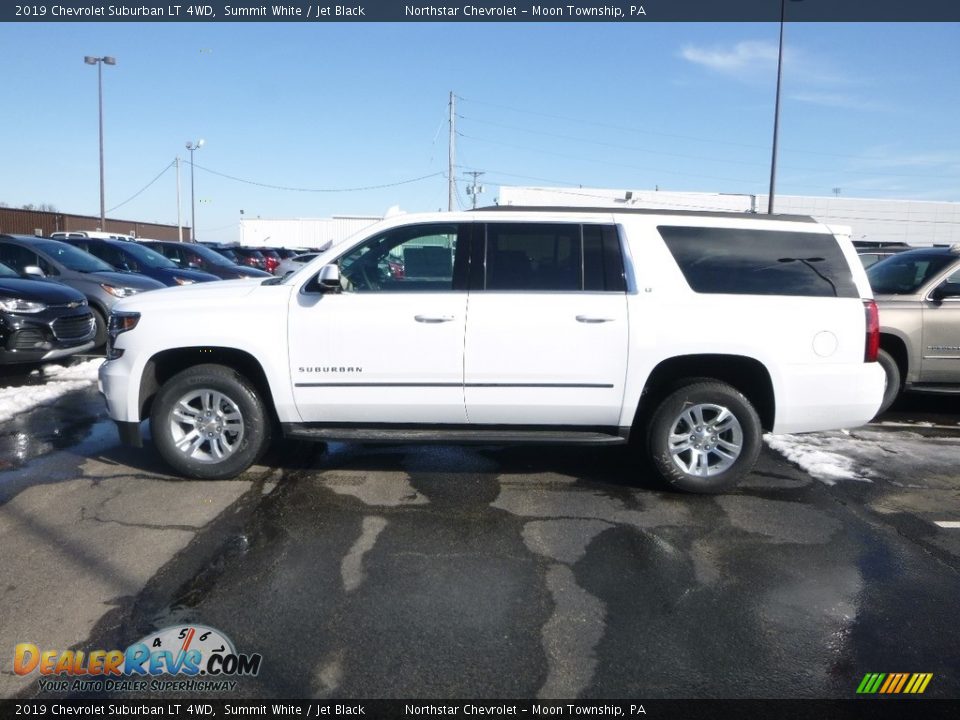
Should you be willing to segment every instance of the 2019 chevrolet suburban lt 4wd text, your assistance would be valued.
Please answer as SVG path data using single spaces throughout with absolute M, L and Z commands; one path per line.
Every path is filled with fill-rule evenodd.
M 670 485 L 691 492 L 720 492 L 752 469 L 765 431 L 788 433 L 856 426 L 874 417 L 883 393 L 884 373 L 875 361 L 879 340 L 877 316 L 867 279 L 850 242 L 809 218 L 673 212 L 506 207 L 467 212 L 392 217 L 369 229 L 363 237 L 336 245 L 284 279 L 202 284 L 142 295 L 119 304 L 110 319 L 108 358 L 100 370 L 100 389 L 126 443 L 141 444 L 139 423 L 149 416 L 155 448 L 178 473 L 198 478 L 229 478 L 248 468 L 265 450 L 275 427 L 288 437 L 325 440 L 507 443 L 623 443 L 635 438 Z

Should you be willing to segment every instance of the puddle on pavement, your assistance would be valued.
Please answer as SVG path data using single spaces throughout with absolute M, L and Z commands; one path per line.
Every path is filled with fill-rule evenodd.
M 106 412 L 94 386 L 77 392 L 72 392 L 57 399 L 55 404 L 41 406 L 22 413 L 0 424 L 0 472 L 17 469 L 34 459 L 74 446 L 86 438 L 95 424 L 106 417 Z

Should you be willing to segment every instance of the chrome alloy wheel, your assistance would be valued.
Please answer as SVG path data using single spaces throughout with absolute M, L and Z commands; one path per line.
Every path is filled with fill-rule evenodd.
M 179 399 L 170 413 L 169 426 L 170 435 L 177 450 L 195 461 L 203 463 L 218 463 L 234 454 L 244 439 L 244 421 L 238 405 L 228 396 L 215 390 L 200 389 L 188 392 Z
M 735 463 L 743 450 L 744 438 L 741 426 L 735 415 L 727 408 L 717 404 L 696 404 L 684 408 L 672 423 L 668 442 L 670 454 L 674 463 L 686 474 L 708 478 L 723 473 Z

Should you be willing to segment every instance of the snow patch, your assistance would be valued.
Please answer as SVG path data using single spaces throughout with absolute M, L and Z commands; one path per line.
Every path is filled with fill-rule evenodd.
M 764 438 L 768 446 L 781 454 L 789 461 L 799 466 L 811 476 L 831 486 L 840 480 L 853 480 L 871 482 L 872 472 L 842 453 L 850 448 L 851 440 L 847 437 L 813 434 L 801 436 L 793 435 L 776 435 L 768 434 Z
M 0 422 L 8 420 L 19 414 L 39 406 L 52 404 L 59 398 L 73 391 L 87 387 L 97 382 L 98 370 L 104 359 L 94 359 L 66 367 L 60 366 L 51 366 L 33 371 L 30 375 L 31 382 L 42 378 L 47 381 L 43 384 L 28 384 L 20 386 L 0 388 Z

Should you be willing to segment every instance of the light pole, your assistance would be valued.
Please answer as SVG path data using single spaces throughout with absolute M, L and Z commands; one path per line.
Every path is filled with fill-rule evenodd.
M 99 119 L 99 159 L 100 181 L 100 229 L 105 231 L 105 186 L 104 163 L 104 140 L 103 117 L 102 72 L 102 64 L 112 65 L 116 65 L 116 58 L 109 56 L 97 57 L 89 56 L 85 56 L 84 60 L 86 64 L 93 65 L 97 65 L 98 71 L 98 97 Z
M 786 0 L 780 0 L 780 17 L 779 36 L 776 91 L 773 134 L 770 181 L 768 200 L 768 214 L 773 214 L 774 202 L 776 169 L 778 142 L 778 132 L 780 107 L 783 51 L 783 43 L 785 19 L 785 8 Z M 799 2 L 803 0 L 791 0 L 791 2 Z
M 202 138 L 195 142 L 187 141 L 185 146 L 190 153 L 190 159 L 191 171 L 190 175 L 191 179 L 191 242 L 195 242 L 195 206 L 194 183 L 194 151 L 199 149 L 206 143 Z

